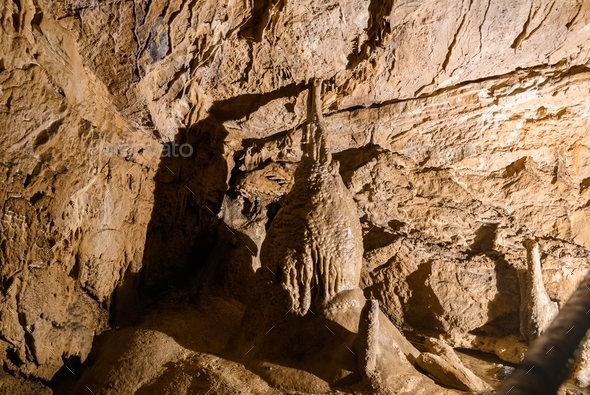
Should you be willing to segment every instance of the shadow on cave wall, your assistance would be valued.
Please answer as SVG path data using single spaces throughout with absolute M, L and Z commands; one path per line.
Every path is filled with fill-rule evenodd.
M 159 299 L 171 289 L 185 287 L 208 266 L 213 249 L 222 233 L 216 231 L 214 217 L 219 213 L 224 197 L 228 190 L 228 178 L 235 178 L 234 170 L 228 169 L 227 155 L 224 142 L 229 133 L 222 124 L 229 120 L 237 120 L 246 117 L 267 103 L 278 98 L 296 96 L 307 86 L 293 84 L 266 94 L 248 94 L 214 103 L 209 111 L 209 116 L 186 129 L 179 131 L 172 142 L 167 145 L 167 152 L 176 154 L 162 157 L 155 177 L 154 201 L 152 214 L 147 230 L 142 265 L 139 273 L 126 273 L 122 284 L 115 290 L 111 307 L 111 323 L 116 326 L 125 326 L 135 323 L 139 320 L 141 308 Z M 193 153 L 185 146 L 181 153 L 179 149 L 182 144 L 189 144 Z
M 214 215 L 219 211 L 225 190 L 228 172 L 224 154 L 224 140 L 228 134 L 221 121 L 211 116 L 176 134 L 174 143 L 169 143 L 165 148 L 170 155 L 162 157 L 155 178 L 154 200 L 151 218 L 147 229 L 142 266 L 139 273 L 126 273 L 124 283 L 115 289 L 111 316 L 115 325 L 124 326 L 135 323 L 139 319 L 140 311 L 139 307 L 158 299 L 172 287 L 180 287 L 207 262 L 213 242 L 209 226 Z M 178 152 L 182 144 L 190 144 L 192 155 L 186 145 L 181 156 Z
M 495 297 L 488 305 L 488 318 L 491 320 L 481 327 L 473 330 L 472 333 L 478 335 L 504 336 L 519 333 L 519 310 L 507 311 L 506 307 L 513 303 L 516 297 L 518 300 L 515 306 L 520 306 L 520 298 L 517 269 L 506 260 L 505 254 L 499 252 L 495 250 L 495 242 L 497 235 L 498 224 L 485 224 L 477 229 L 474 240 L 470 247 L 469 255 L 470 257 L 481 254 L 486 256 L 495 262 L 496 284 L 497 293 Z
M 432 272 L 433 260 L 429 259 L 428 261 L 421 263 L 417 270 L 410 274 L 407 278 L 407 282 L 411 292 L 411 296 L 405 308 L 404 315 L 409 325 L 422 331 L 427 332 L 445 332 L 437 317 L 444 315 L 444 310 L 438 298 L 430 286 L 427 286 L 429 277 Z M 416 311 L 427 312 L 425 313 L 416 314 Z M 411 309 L 411 311 L 406 310 Z
M 506 259 L 505 255 L 495 249 L 495 243 L 498 224 L 484 224 L 477 229 L 474 240 L 467 252 L 467 261 L 476 256 L 485 256 L 494 262 L 495 279 L 497 292 L 493 300 L 488 303 L 487 322 L 483 325 L 470 331 L 471 334 L 498 337 L 519 333 L 519 311 L 520 299 L 518 278 L 516 268 Z M 437 297 L 428 283 L 428 279 L 432 272 L 432 261 L 428 261 L 421 264 L 418 269 L 407 277 L 407 282 L 411 292 L 411 297 L 407 304 L 411 310 L 404 310 L 405 321 L 414 328 L 427 333 L 440 333 L 445 331 L 438 317 L 444 317 L 444 311 Z M 424 313 L 416 314 L 416 310 Z

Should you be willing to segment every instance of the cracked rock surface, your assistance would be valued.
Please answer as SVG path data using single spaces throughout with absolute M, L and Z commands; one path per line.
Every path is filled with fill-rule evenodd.
M 256 271 L 263 270 L 261 251 L 266 235 L 293 185 L 306 121 L 307 83 L 312 77 L 324 80 L 322 97 L 328 145 L 361 226 L 360 286 L 366 298 L 376 299 L 387 318 L 419 344 L 426 337 L 442 338 L 451 346 L 486 352 L 515 364 L 527 346 L 520 333 L 521 289 L 519 279 L 527 267 L 526 239 L 538 241 L 541 278 L 550 304 L 560 309 L 589 269 L 590 232 L 590 0 L 351 1 L 78 0 L 74 1 L 8 0 L 0 3 L 0 358 L 4 374 L 0 376 L 0 393 L 82 393 L 87 385 L 96 393 L 219 393 L 278 393 L 274 387 L 230 358 L 221 345 L 238 327 L 245 304 L 251 303 Z M 185 313 L 220 326 L 222 333 L 207 332 L 192 344 L 185 333 L 199 326 L 182 321 Z M 587 351 L 576 365 L 575 380 L 581 388 L 590 384 Z M 157 324 L 159 303 L 165 304 L 170 322 Z M 225 324 L 210 317 L 217 311 Z M 168 299 L 182 312 L 175 315 Z M 335 393 L 349 390 L 321 387 Z

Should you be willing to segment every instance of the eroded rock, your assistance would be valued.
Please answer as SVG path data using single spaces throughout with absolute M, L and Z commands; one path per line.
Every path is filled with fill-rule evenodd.
M 294 170 L 301 159 L 307 79 L 315 75 L 326 79 L 323 104 L 328 141 L 361 222 L 365 250 L 360 285 L 399 328 L 436 331 L 464 346 L 493 352 L 515 362 L 526 345 L 518 341 L 520 294 L 516 272 L 525 268 L 524 239 L 537 237 L 544 254 L 541 272 L 548 297 L 562 306 L 588 269 L 590 144 L 588 138 L 588 3 L 576 1 L 523 3 L 450 2 L 443 8 L 435 1 L 381 2 L 234 2 L 202 1 L 105 2 L 85 1 L 10 1 L 1 3 L 0 38 L 4 50 L 0 57 L 0 216 L 0 254 L 2 339 L 0 357 L 12 373 L 47 379 L 63 364 L 62 357 L 84 357 L 109 317 L 117 324 L 137 310 L 138 287 L 160 292 L 209 262 L 211 246 L 228 254 L 215 254 L 229 295 L 242 300 L 256 287 L 251 271 L 261 268 L 259 254 L 266 229 L 292 185 Z M 190 158 L 160 158 L 161 149 L 172 142 L 190 143 L 196 151 Z M 358 299 L 349 295 L 340 306 L 351 306 L 342 320 L 350 329 Z M 34 323 L 34 336 L 24 329 Z
M 5 395 L 19 394 L 20 395 L 52 395 L 53 391 L 49 388 L 39 383 L 32 382 L 28 380 L 16 378 L 5 373 L 0 373 L 0 394 Z
M 464 365 L 452 348 L 443 341 L 432 338 L 427 338 L 425 342 L 425 346 L 429 353 L 422 353 L 417 360 L 418 364 L 436 377 L 441 379 L 441 383 L 453 386 L 458 389 L 466 389 L 477 392 L 491 391 L 492 387 L 487 383 L 476 375 Z
M 377 370 L 378 345 L 379 325 L 379 306 L 377 300 L 368 300 L 362 310 L 359 324 L 357 348 L 358 356 L 359 371 L 363 378 L 369 381 L 379 381 L 379 373 Z
M 425 352 L 420 354 L 416 361 L 418 365 L 434 377 L 437 382 L 445 386 L 462 390 L 472 390 L 476 388 L 478 383 L 474 383 L 466 376 L 464 371 L 460 370 L 447 360 L 437 355 Z
M 262 248 L 259 278 L 264 290 L 254 302 L 249 305 L 244 317 L 239 341 L 241 358 L 261 375 L 282 389 L 325 392 L 328 385 L 353 383 L 362 378 L 377 392 L 389 389 L 402 392 L 411 382 L 404 382 L 404 377 L 416 373 L 409 361 L 415 359 L 419 353 L 399 332 L 380 311 L 378 301 L 366 301 L 359 287 L 362 253 L 360 223 L 355 213 L 352 198 L 342 182 L 327 145 L 321 111 L 320 87 L 315 83 L 311 115 L 316 128 L 309 131 L 302 147 L 304 158 L 296 171 L 294 184 L 270 228 Z M 291 371 L 294 366 L 313 374 L 314 378 Z M 431 390 L 432 386 L 424 382 L 421 392 Z M 267 361 L 275 362 L 270 370 L 264 370 Z M 391 371 L 390 366 L 396 366 L 395 372 Z
M 520 326 L 520 332 L 523 338 L 529 342 L 536 338 L 547 328 L 558 312 L 556 303 L 550 300 L 544 285 L 541 270 L 541 257 L 539 244 L 533 240 L 528 240 L 524 242 L 527 250 L 527 270 L 521 277 L 520 287 L 521 291 Z

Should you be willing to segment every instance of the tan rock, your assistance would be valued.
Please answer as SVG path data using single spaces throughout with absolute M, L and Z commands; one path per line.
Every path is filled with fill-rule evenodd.
M 577 385 L 582 388 L 586 388 L 590 386 L 590 343 L 586 340 L 580 350 L 573 369 L 571 376 L 576 384 Z
M 527 250 L 527 271 L 520 276 L 521 301 L 520 316 L 520 332 L 523 338 L 530 342 L 536 338 L 547 328 L 558 313 L 557 304 L 550 300 L 544 286 L 541 269 L 541 263 L 540 248 L 538 242 L 532 240 L 528 240 L 524 242 Z
M 516 272 L 525 266 L 524 239 L 536 238 L 545 256 L 535 282 L 544 284 L 548 298 L 562 306 L 588 269 L 590 172 L 588 47 L 590 36 L 587 1 L 491 2 L 437 1 L 235 2 L 173 0 L 168 2 L 32 1 L 0 2 L 0 196 L 0 360 L 11 373 L 50 380 L 68 357 L 84 359 L 109 319 L 117 325 L 139 312 L 137 295 L 156 295 L 182 283 L 195 268 L 219 280 L 219 291 L 244 301 L 261 286 L 253 281 L 253 270 L 263 269 L 259 255 L 267 227 L 293 185 L 293 174 L 302 157 L 308 79 L 324 78 L 323 106 L 327 140 L 343 181 L 324 188 L 346 195 L 344 209 L 362 221 L 350 229 L 363 236 L 363 261 L 355 244 L 348 278 L 358 280 L 367 295 L 379 301 L 381 328 L 392 320 L 398 328 L 435 331 L 465 347 L 493 352 L 507 360 L 517 361 L 525 346 L 517 340 L 521 302 Z M 350 329 L 358 291 L 345 283 L 346 292 L 334 301 L 351 308 L 335 308 Z M 162 158 L 163 144 L 190 143 L 195 152 L 191 157 Z M 351 239 L 332 230 L 339 260 L 348 255 L 337 244 Z M 424 383 L 408 372 L 408 383 Z M 407 348 L 399 334 L 398 348 Z
M 480 390 L 480 382 L 474 382 L 465 374 L 465 370 L 459 369 L 450 362 L 444 358 L 430 353 L 421 353 L 416 362 L 419 366 L 435 378 L 437 382 L 445 386 L 462 390 Z
M 358 334 L 358 341 L 357 346 L 359 371 L 363 378 L 368 380 L 375 379 L 380 374 L 377 370 L 377 359 L 379 352 L 378 348 L 379 322 L 379 306 L 377 300 L 367 300 L 367 301 L 361 313 Z
M 479 335 L 455 333 L 447 338 L 448 343 L 457 348 L 473 349 L 496 355 L 502 360 L 516 364 L 520 362 L 523 358 L 528 346 L 519 336 L 513 335 L 502 337 L 483 336 Z
M 312 109 L 314 128 L 306 131 L 306 140 L 301 142 L 305 156 L 294 175 L 295 181 L 281 209 L 277 214 L 271 225 L 261 249 L 261 262 L 265 269 L 272 273 L 277 273 L 276 279 L 289 294 L 290 301 L 289 306 L 282 306 L 301 316 L 307 314 L 310 308 L 319 312 L 337 293 L 358 288 L 362 263 L 362 234 L 353 199 L 344 185 L 338 172 L 337 163 L 333 163 L 327 145 L 321 112 L 320 86 L 315 87 L 317 97 L 313 99 L 314 105 Z
M 0 395 L 7 395 L 17 394 L 22 395 L 52 395 L 53 391 L 49 388 L 37 382 L 20 378 L 16 378 L 5 373 L 0 373 Z
M 492 387 L 466 367 L 459 358 L 453 349 L 443 341 L 435 338 L 427 338 L 425 342 L 425 346 L 429 353 L 433 354 L 440 357 L 451 366 L 455 369 L 449 372 L 454 375 L 464 384 L 469 387 L 470 390 L 478 392 L 491 391 Z M 422 361 L 424 363 L 424 357 Z

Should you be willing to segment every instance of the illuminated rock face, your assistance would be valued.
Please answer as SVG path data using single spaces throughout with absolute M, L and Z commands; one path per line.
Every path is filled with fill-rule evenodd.
M 156 295 L 182 283 L 193 269 L 223 264 L 224 288 L 204 277 L 209 287 L 247 305 L 260 288 L 277 313 L 299 316 L 330 299 L 324 312 L 337 315 L 352 291 L 378 300 L 380 310 L 398 326 L 426 334 L 433 329 L 456 346 L 493 352 L 508 361 L 517 362 L 527 344 L 520 341 L 520 289 L 517 273 L 527 265 L 523 239 L 537 237 L 543 256 L 540 274 L 548 296 L 562 306 L 585 275 L 590 254 L 590 89 L 588 0 L 519 2 L 450 0 L 443 5 L 435 0 L 390 1 L 221 1 L 217 0 L 133 1 L 13 1 L 0 3 L 0 142 L 0 358 L 12 375 L 49 382 L 69 357 L 85 361 L 98 333 L 140 311 L 133 301 L 138 287 L 143 295 Z M 326 134 L 335 162 L 302 161 L 308 80 L 315 75 L 327 81 L 323 91 Z M 334 163 L 354 200 L 365 235 L 360 290 L 342 291 L 357 283 L 358 250 L 345 245 L 357 225 L 347 226 L 348 197 L 342 197 L 340 210 L 327 211 L 342 191 Z M 296 168 L 306 186 L 289 194 L 298 205 L 323 198 L 303 225 L 294 204 L 272 219 L 292 189 Z M 276 295 L 253 281 L 260 267 L 281 293 Z
M 268 361 L 279 361 L 270 371 L 260 372 L 268 381 L 288 390 L 309 390 L 311 383 L 335 384 L 343 379 L 349 383 L 360 382 L 379 394 L 388 388 L 401 389 L 408 377 L 413 376 L 418 382 L 426 379 L 411 365 L 421 355 L 379 309 L 378 300 L 366 300 L 359 286 L 363 251 L 361 227 L 353 198 L 344 184 L 328 148 L 321 112 L 320 85 L 314 84 L 312 99 L 310 122 L 302 140 L 303 158 L 295 173 L 293 186 L 270 228 L 262 247 L 261 256 L 262 269 L 259 278 L 266 278 L 266 289 L 246 313 L 242 329 L 241 347 L 245 364 L 256 369 Z M 300 374 L 288 370 L 294 363 L 314 376 L 292 380 Z M 445 383 L 455 383 L 448 372 L 438 373 L 437 379 Z M 439 391 L 443 389 L 424 380 L 422 391 Z M 461 389 L 472 388 L 463 384 L 451 386 Z M 269 329 L 276 328 L 275 332 L 269 336 Z M 282 381 L 289 376 L 289 385 Z M 448 362 L 449 370 L 454 362 Z
M 338 170 L 338 162 L 333 162 L 327 143 L 321 108 L 321 88 L 316 81 L 308 113 L 312 122 L 307 126 L 302 143 L 303 158 L 294 175 L 294 184 L 283 206 L 272 223 L 262 247 L 261 256 L 262 265 L 279 273 L 281 286 L 289 292 L 290 300 L 289 310 L 304 316 L 310 308 L 321 309 L 339 292 L 358 288 L 360 279 L 363 252 L 361 227 L 354 200 L 343 182 Z
M 353 198 L 341 179 L 336 163 L 332 162 L 329 155 L 323 155 L 313 152 L 315 147 L 325 147 L 325 137 L 320 133 L 315 133 L 306 146 L 307 155 L 299 166 L 295 174 L 295 183 L 283 206 L 272 223 L 262 248 L 261 255 L 262 265 L 280 273 L 282 286 L 289 292 L 291 303 L 290 308 L 298 314 L 305 315 L 310 308 L 320 308 L 338 293 L 347 290 L 358 288 L 362 263 L 362 232 Z
M 520 309 L 520 332 L 522 337 L 529 342 L 536 338 L 547 328 L 558 312 L 557 304 L 550 299 L 545 288 L 542 276 L 541 265 L 541 255 L 539 243 L 533 240 L 526 240 L 524 244 L 527 251 L 527 270 L 520 275 L 521 304 Z

